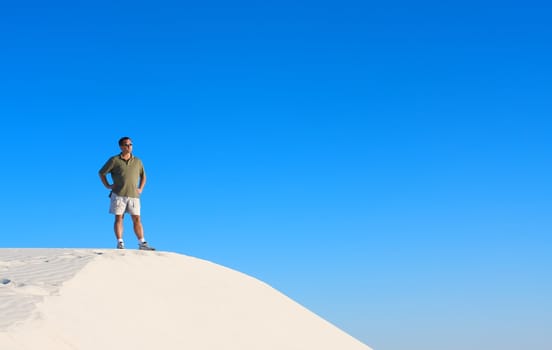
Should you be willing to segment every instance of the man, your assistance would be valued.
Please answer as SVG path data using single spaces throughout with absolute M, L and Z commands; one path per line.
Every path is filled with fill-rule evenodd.
M 119 140 L 119 145 L 121 153 L 110 158 L 99 171 L 99 175 L 102 182 L 106 188 L 111 190 L 110 197 L 111 200 L 109 212 L 115 216 L 114 229 L 116 237 L 118 241 L 117 246 L 118 249 L 124 249 L 123 232 L 123 221 L 125 213 L 129 213 L 132 217 L 134 232 L 139 241 L 139 250 L 155 250 L 153 247 L 149 246 L 144 237 L 143 228 L 140 215 L 140 196 L 146 183 L 146 174 L 141 160 L 132 154 L 132 140 L 128 137 L 124 137 Z M 106 174 L 110 174 L 113 184 L 109 184 Z

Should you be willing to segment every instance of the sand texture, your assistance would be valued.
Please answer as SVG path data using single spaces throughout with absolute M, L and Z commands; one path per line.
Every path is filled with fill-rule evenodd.
M 145 349 L 168 350 L 172 349 L 219 350 L 369 350 L 370 348 L 261 281 L 241 273 L 207 261 L 174 253 L 130 250 L 78 249 L 0 249 L 0 350 L 50 350 Z

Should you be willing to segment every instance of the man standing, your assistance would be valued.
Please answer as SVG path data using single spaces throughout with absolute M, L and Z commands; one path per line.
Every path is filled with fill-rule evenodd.
M 109 212 L 115 216 L 114 229 L 116 237 L 118 241 L 117 246 L 118 249 L 124 249 L 123 232 L 123 225 L 124 213 L 129 213 L 132 217 L 134 232 L 139 241 L 139 250 L 156 250 L 149 246 L 144 237 L 143 228 L 140 216 L 140 196 L 146 183 L 146 174 L 141 160 L 132 154 L 132 140 L 128 137 L 124 137 L 119 140 L 119 145 L 121 153 L 110 158 L 99 171 L 99 175 L 102 182 L 106 188 L 111 190 L 110 197 L 111 200 Z M 106 174 L 110 174 L 113 183 L 109 184 Z

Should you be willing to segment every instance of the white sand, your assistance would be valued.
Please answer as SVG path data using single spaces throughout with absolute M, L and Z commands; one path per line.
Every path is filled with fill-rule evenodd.
M 369 350 L 370 348 L 259 280 L 230 269 L 202 260 L 173 253 L 128 250 L 28 249 L 0 249 L 0 350 L 52 350 L 143 349 L 168 350 L 172 349 L 215 350 Z

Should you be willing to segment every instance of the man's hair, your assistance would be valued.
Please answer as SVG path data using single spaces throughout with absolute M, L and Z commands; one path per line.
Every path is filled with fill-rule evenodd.
M 128 140 L 130 140 L 130 137 L 125 136 L 125 137 L 120 138 L 118 142 L 119 146 L 121 146 Z

